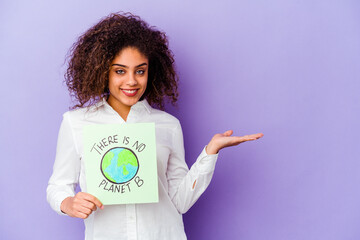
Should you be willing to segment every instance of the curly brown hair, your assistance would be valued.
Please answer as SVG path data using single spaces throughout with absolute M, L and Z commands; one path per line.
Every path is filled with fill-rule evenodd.
M 145 99 L 152 105 L 163 109 L 165 96 L 173 105 L 177 100 L 178 94 L 177 90 L 178 86 L 178 78 L 174 68 L 174 58 L 172 53 L 168 47 L 168 42 L 166 34 L 150 26 L 139 17 L 129 13 L 113 13 L 103 19 L 83 34 L 72 46 L 68 55 L 68 66 L 65 76 L 65 81 L 71 96 L 75 98 L 78 102 L 73 108 L 88 106 L 92 105 L 99 101 L 104 97 L 108 97 L 109 93 L 108 89 L 110 64 L 118 53 L 123 49 L 127 47 L 134 47 L 147 57 L 149 61 L 149 71 L 147 88 L 140 100 Z

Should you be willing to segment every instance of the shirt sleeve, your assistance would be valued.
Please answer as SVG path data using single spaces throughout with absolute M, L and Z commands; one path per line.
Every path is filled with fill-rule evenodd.
M 77 151 L 74 139 L 73 131 L 71 125 L 68 113 L 65 113 L 60 127 L 57 144 L 56 155 L 52 175 L 49 180 L 47 190 L 47 200 L 52 208 L 59 214 L 64 215 L 64 213 L 60 211 L 60 206 L 63 200 L 68 197 L 75 195 L 75 189 L 78 183 L 79 174 L 80 168 L 80 157 Z
M 189 170 L 186 164 L 182 130 L 179 122 L 174 132 L 173 137 L 173 149 L 170 155 L 167 172 L 169 191 L 169 195 L 178 212 L 183 214 L 189 210 L 191 206 L 195 203 L 208 186 L 211 180 L 215 167 L 216 161 L 219 155 L 217 154 L 208 155 L 205 150 L 205 146 L 196 161 Z

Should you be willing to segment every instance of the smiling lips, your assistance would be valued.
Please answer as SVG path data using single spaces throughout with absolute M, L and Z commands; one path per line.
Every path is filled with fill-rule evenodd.
M 137 93 L 139 89 L 121 89 L 121 90 L 126 96 L 131 97 L 135 96 Z

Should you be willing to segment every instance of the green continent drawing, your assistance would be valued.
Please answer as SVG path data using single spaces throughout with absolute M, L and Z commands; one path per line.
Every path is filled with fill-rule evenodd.
M 129 149 L 120 147 L 116 147 L 109 150 L 103 157 L 101 163 L 101 171 L 105 178 L 111 182 L 115 183 L 120 184 L 130 181 L 135 176 L 139 169 L 139 165 L 137 157 L 133 151 Z

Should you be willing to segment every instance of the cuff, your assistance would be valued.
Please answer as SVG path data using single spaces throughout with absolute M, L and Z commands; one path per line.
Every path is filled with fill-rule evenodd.
M 207 173 L 212 172 L 214 171 L 216 162 L 218 157 L 218 153 L 216 154 L 210 154 L 210 155 L 206 153 L 206 146 L 205 146 L 202 151 L 197 160 L 197 167 L 200 173 Z
M 60 215 L 67 216 L 67 214 L 61 211 L 61 204 L 63 201 L 64 200 L 68 197 L 72 197 L 74 195 L 70 195 L 67 193 L 59 193 L 56 197 L 57 200 L 54 202 L 54 206 L 53 207 L 56 212 Z

